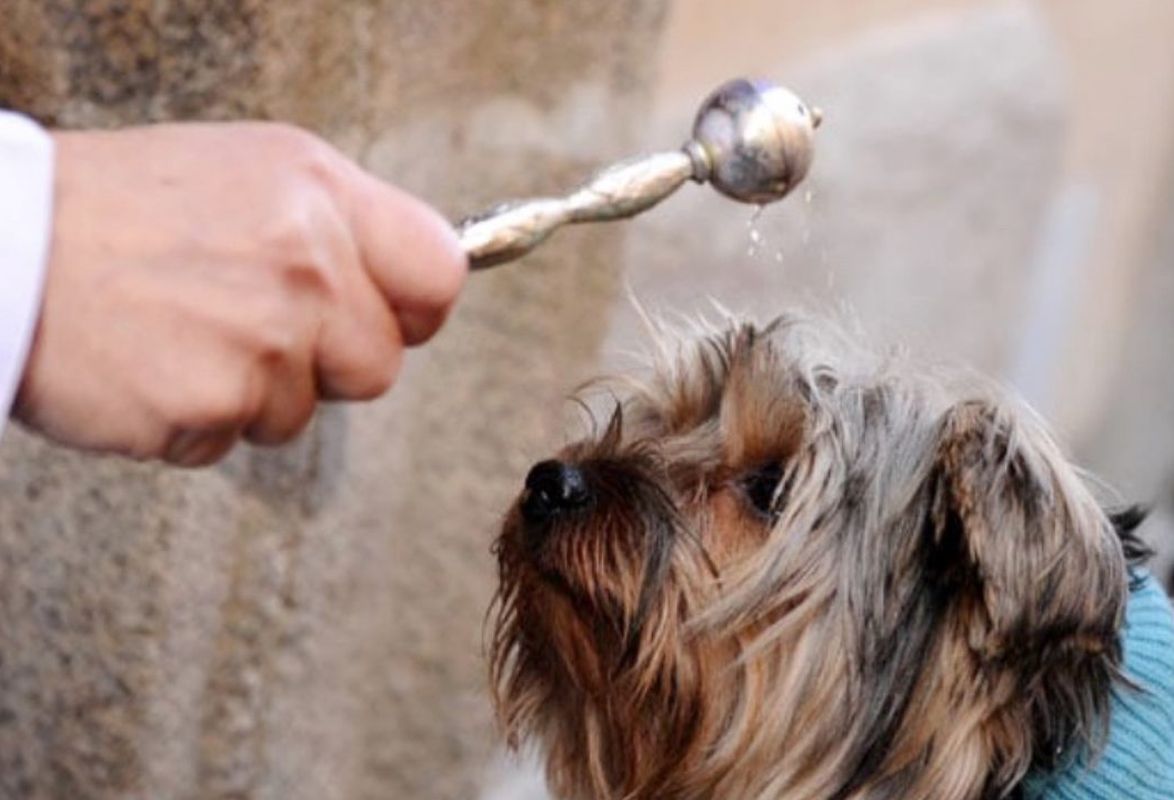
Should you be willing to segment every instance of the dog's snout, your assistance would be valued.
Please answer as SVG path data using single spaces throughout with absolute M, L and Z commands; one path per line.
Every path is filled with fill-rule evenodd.
M 585 475 L 578 467 L 555 460 L 539 462 L 530 470 L 525 481 L 526 490 L 522 502 L 521 509 L 524 519 L 530 523 L 541 523 L 558 513 L 575 509 L 586 505 L 590 498 L 590 492 Z

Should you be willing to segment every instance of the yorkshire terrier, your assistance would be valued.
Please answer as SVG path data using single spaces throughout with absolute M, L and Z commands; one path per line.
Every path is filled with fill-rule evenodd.
M 788 315 L 764 327 L 735 323 L 708 329 L 691 340 L 660 333 L 660 356 L 647 377 L 613 385 L 617 406 L 604 429 L 533 467 L 496 543 L 501 583 L 491 620 L 491 680 L 498 716 L 511 746 L 538 746 L 554 796 L 570 800 L 978 800 L 1025 796 L 1028 786 L 1075 765 L 1095 771 L 1118 696 L 1152 697 L 1123 668 L 1122 631 L 1132 589 L 1149 578 L 1134 568 L 1145 552 L 1131 531 L 1142 515 L 1106 511 L 1036 417 L 988 381 L 910 367 L 903 357 L 874 355 L 828 323 Z

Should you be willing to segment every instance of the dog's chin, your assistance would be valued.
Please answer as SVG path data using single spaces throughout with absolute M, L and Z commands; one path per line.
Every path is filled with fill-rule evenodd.
M 584 623 L 591 623 L 594 618 L 600 616 L 599 581 L 596 577 L 584 573 L 582 569 L 574 564 L 576 560 L 573 548 L 566 545 L 567 533 L 554 535 L 540 545 L 527 549 L 525 556 L 531 576 L 527 583 L 527 591 L 533 596 L 532 609 L 536 619 L 533 624 L 550 624 L 549 609 L 554 605 L 563 605 Z
M 551 604 L 566 605 L 583 624 L 594 625 L 603 622 L 617 624 L 625 606 L 635 604 L 634 594 L 644 554 L 632 551 L 622 541 L 632 538 L 625 533 L 606 529 L 589 512 L 568 514 L 540 525 L 529 524 L 519 519 L 517 526 L 508 536 L 514 540 L 515 557 L 520 563 L 517 578 L 525 583 L 523 591 L 534 595 L 531 609 L 538 618 L 536 624 L 546 623 Z M 636 578 L 624 578 L 627 573 L 635 573 Z
M 586 538 L 594 535 L 588 513 L 561 514 L 559 518 L 537 523 L 528 523 L 519 517 L 515 530 L 512 534 L 521 557 L 541 577 L 560 587 L 569 581 L 578 584 L 582 582 L 576 575 L 576 560 L 581 558 L 581 554 L 575 552 L 597 544 L 587 542 Z

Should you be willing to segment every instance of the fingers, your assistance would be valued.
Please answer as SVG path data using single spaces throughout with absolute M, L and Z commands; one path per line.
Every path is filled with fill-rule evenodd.
M 318 397 L 327 400 L 370 400 L 378 397 L 390 389 L 402 363 L 402 333 L 389 312 L 371 309 L 366 322 L 359 319 L 341 321 L 323 332 L 316 361 L 316 382 Z
M 256 418 L 247 424 L 243 431 L 243 437 L 253 443 L 263 445 L 277 445 L 291 440 L 308 424 L 314 413 L 318 400 L 313 371 L 308 363 L 279 364 L 273 369 L 260 411 Z
M 468 265 L 454 231 L 436 210 L 371 176 L 315 135 L 282 124 L 157 125 L 104 134 L 77 133 L 60 142 L 52 244 L 42 305 L 41 328 L 26 367 L 19 413 L 44 433 L 75 446 L 191 466 L 217 461 L 241 438 L 261 444 L 285 443 L 305 428 L 319 399 L 371 399 L 389 389 L 400 367 L 405 347 L 428 340 L 444 321 L 464 281 Z
M 311 355 L 308 373 L 314 392 L 323 399 L 369 400 L 383 394 L 390 387 L 399 367 L 404 344 L 402 332 L 390 306 L 361 261 L 354 235 L 339 209 L 334 209 L 335 234 L 324 249 L 335 279 L 331 281 L 333 288 L 319 311 L 319 323 L 311 338 Z
M 257 377 L 266 384 L 255 390 L 262 399 L 256 414 L 240 423 L 231 422 L 205 425 L 177 431 L 171 436 L 162 453 L 162 459 L 178 466 L 197 467 L 212 464 L 224 457 L 241 438 L 259 445 L 279 445 L 294 439 L 312 419 L 317 403 L 313 374 L 307 362 L 295 364 L 285 364 L 267 369 L 268 374 Z
M 312 370 L 307 362 L 269 366 L 263 374 L 258 374 L 257 380 L 264 383 L 251 392 L 262 398 L 255 414 L 240 421 L 229 421 L 180 429 L 171 436 L 162 453 L 162 459 L 178 466 L 197 467 L 214 463 L 224 457 L 241 438 L 259 445 L 279 445 L 294 439 L 306 426 L 312 418 L 317 402 Z
M 232 429 L 214 432 L 198 431 L 182 431 L 173 436 L 162 454 L 163 460 L 174 465 L 193 468 L 210 465 L 218 461 L 226 455 L 239 439 L 239 431 Z
M 279 342 L 300 341 L 302 345 L 261 348 L 249 394 L 257 400 L 250 415 L 235 424 L 176 435 L 164 457 L 175 464 L 195 466 L 216 462 L 241 438 L 260 445 L 277 445 L 291 440 L 308 424 L 320 399 L 369 400 L 389 390 L 401 365 L 404 347 L 425 342 L 442 325 L 465 279 L 468 262 L 450 225 L 435 210 L 406 193 L 376 179 L 331 151 L 324 159 L 332 203 L 303 205 L 293 234 L 282 239 L 294 252 L 283 252 L 284 259 L 296 267 L 291 274 L 300 275 L 309 263 L 324 279 L 277 282 L 294 297 L 284 314 L 248 314 L 250 318 L 269 320 L 269 330 L 281 325 L 287 335 L 275 337 Z
M 393 310 L 405 345 L 416 345 L 429 339 L 444 321 L 467 276 L 468 262 L 454 230 L 438 212 L 410 195 L 357 170 L 354 183 L 355 193 L 350 209 L 350 216 L 361 258 L 373 281 Z

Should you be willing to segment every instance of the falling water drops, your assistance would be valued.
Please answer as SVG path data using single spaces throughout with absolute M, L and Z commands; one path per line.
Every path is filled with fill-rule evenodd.
M 750 258 L 756 256 L 760 248 L 764 242 L 764 238 L 761 232 L 757 226 L 758 221 L 765 209 L 765 205 L 757 205 L 747 221 L 748 236 L 750 241 L 747 250 L 747 254 Z
M 803 198 L 804 204 L 808 207 L 803 216 L 801 236 L 801 243 L 805 247 L 809 244 L 811 237 L 812 224 L 811 226 L 812 215 L 810 207 L 814 197 L 814 190 L 810 187 L 806 187 Z
M 752 256 L 756 255 L 760 246 L 762 245 L 763 239 L 762 235 L 757 228 L 751 227 L 749 233 L 750 243 L 747 250 L 747 255 Z
M 782 264 L 785 258 L 782 246 L 772 246 L 776 244 L 763 231 L 759 226 L 759 221 L 765 209 L 765 205 L 759 205 L 754 210 L 747 221 L 747 233 L 749 241 L 746 253 L 748 257 L 759 260 L 772 261 L 776 264 Z

